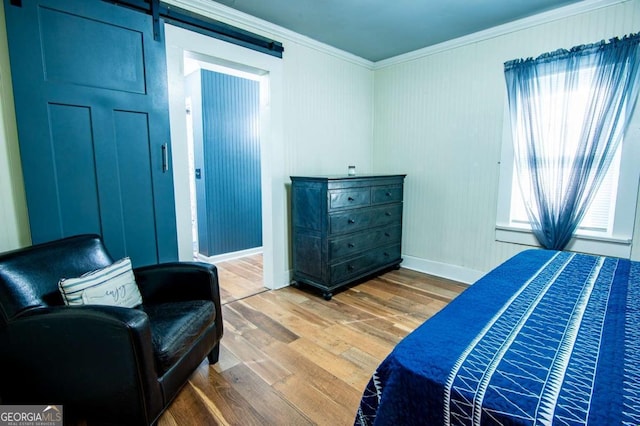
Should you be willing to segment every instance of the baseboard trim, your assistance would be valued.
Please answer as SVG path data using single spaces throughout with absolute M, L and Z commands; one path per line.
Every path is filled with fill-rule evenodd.
M 474 283 L 486 274 L 484 272 L 449 264 L 442 263 L 406 255 L 402 255 L 403 261 L 400 265 L 400 267 L 435 276 L 460 282 L 469 285 Z M 293 269 L 287 271 L 291 281 L 293 275 Z M 289 284 L 285 284 L 279 287 L 275 287 L 275 289 L 286 287 Z
M 200 253 L 195 253 L 194 256 L 195 259 L 210 263 L 214 263 L 236 259 L 252 255 L 262 253 L 264 249 L 261 247 L 254 248 L 212 256 L 207 256 Z
M 405 268 L 424 273 L 468 284 L 473 284 L 486 273 L 480 271 L 455 265 L 438 262 L 411 256 L 403 255 L 403 261 L 400 266 Z

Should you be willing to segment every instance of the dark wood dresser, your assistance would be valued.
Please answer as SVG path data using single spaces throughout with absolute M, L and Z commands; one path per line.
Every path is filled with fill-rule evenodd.
M 324 176 L 312 177 L 292 176 L 291 206 L 292 210 L 293 277 L 292 285 L 307 284 L 321 289 L 326 300 L 330 300 L 335 289 L 385 269 L 398 266 L 402 262 L 401 251 L 403 192 L 404 175 L 364 175 L 360 176 Z

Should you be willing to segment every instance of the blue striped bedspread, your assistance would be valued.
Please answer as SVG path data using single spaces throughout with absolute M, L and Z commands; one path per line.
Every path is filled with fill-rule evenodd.
M 358 425 L 640 425 L 640 263 L 622 259 L 543 250 L 528 250 L 513 257 L 486 275 L 401 341 L 376 370 L 365 390 L 355 420 Z

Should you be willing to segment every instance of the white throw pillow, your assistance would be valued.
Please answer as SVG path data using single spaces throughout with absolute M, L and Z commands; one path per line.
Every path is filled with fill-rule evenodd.
M 135 280 L 130 259 L 126 257 L 104 268 L 86 273 L 76 278 L 63 278 L 59 281 L 58 286 L 66 305 L 84 305 L 89 304 L 118 306 L 131 308 L 142 304 L 142 298 Z

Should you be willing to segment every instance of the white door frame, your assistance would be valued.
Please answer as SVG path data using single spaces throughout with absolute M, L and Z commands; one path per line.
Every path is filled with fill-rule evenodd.
M 263 250 L 263 283 L 266 288 L 273 289 L 281 288 L 289 284 L 286 235 L 287 209 L 285 184 L 288 180 L 286 174 L 284 145 L 282 135 L 283 109 L 282 102 L 283 85 L 281 59 L 167 24 L 165 26 L 172 151 L 172 157 L 175 191 L 179 260 L 193 260 L 189 185 L 188 158 L 183 69 L 185 51 L 209 57 L 213 62 L 266 76 L 268 90 L 267 101 L 261 105 L 261 163 Z

